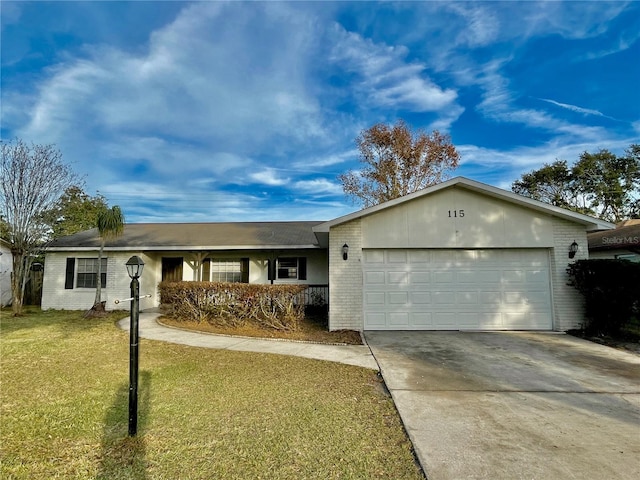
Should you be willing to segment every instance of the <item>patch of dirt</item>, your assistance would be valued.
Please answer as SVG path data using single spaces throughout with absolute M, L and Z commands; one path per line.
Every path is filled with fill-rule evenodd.
M 640 356 L 640 338 L 634 335 L 623 335 L 619 337 L 603 336 L 591 336 L 587 335 L 581 330 L 570 330 L 565 333 L 596 343 L 632 353 Z
M 326 319 L 315 317 L 305 318 L 300 324 L 299 331 L 281 331 L 265 328 L 249 323 L 239 327 L 216 325 L 206 322 L 183 321 L 163 316 L 158 319 L 159 323 L 169 326 L 210 333 L 251 337 L 293 340 L 330 344 L 362 345 L 362 340 L 359 332 L 351 330 L 328 331 L 328 324 Z

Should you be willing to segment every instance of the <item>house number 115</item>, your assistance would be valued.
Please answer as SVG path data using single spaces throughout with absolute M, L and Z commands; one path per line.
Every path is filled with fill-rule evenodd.
M 464 210 L 462 209 L 460 210 L 449 210 L 448 213 L 448 217 L 451 218 L 461 218 L 465 216 Z

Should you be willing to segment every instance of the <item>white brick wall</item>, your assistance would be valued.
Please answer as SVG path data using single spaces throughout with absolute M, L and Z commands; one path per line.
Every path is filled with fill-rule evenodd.
M 358 219 L 347 223 L 339 225 L 331 229 L 328 254 L 330 274 L 329 285 L 329 330 L 335 330 L 344 329 L 363 330 L 363 288 L 361 260 L 362 256 L 362 244 L 361 223 Z M 342 255 L 342 248 L 345 243 L 349 246 L 348 260 L 344 261 Z
M 554 219 L 554 247 L 550 252 L 551 279 L 554 320 L 553 330 L 564 331 L 581 326 L 583 320 L 584 308 L 583 298 L 576 288 L 567 285 L 569 278 L 566 271 L 569 264 L 581 259 L 588 259 L 588 247 L 586 231 L 583 226 L 559 219 Z M 568 258 L 569 247 L 574 241 L 578 243 L 579 249 L 573 260 Z
M 329 326 L 330 330 L 347 329 L 360 330 L 364 329 L 363 309 L 362 248 L 362 234 L 360 218 L 332 228 L 330 233 L 329 254 L 330 280 L 330 315 Z M 583 320 L 583 299 L 575 288 L 567 285 L 568 277 L 566 270 L 569 263 L 581 259 L 588 258 L 588 253 L 586 233 L 583 226 L 554 217 L 553 224 L 554 247 L 549 250 L 550 259 L 553 318 L 553 330 L 563 331 L 580 326 Z M 579 244 L 579 250 L 573 261 L 568 258 L 569 247 L 574 240 Z M 349 257 L 347 261 L 342 260 L 342 246 L 345 242 L 349 245 Z

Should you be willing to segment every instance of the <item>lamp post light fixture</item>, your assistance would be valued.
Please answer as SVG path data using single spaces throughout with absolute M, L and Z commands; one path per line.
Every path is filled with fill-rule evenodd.
M 137 432 L 138 386 L 139 322 L 139 278 L 142 274 L 144 263 L 138 256 L 132 256 L 126 263 L 127 272 L 131 280 L 130 288 L 131 290 L 130 327 L 130 374 L 129 397 L 129 407 L 128 432 L 129 436 L 135 436 Z
M 568 255 L 570 259 L 573 259 L 575 256 L 579 248 L 579 246 L 575 240 L 574 241 L 570 246 L 569 249 L 569 253 Z
M 345 243 L 342 248 L 342 256 L 345 261 L 348 259 L 348 254 L 349 248 L 348 244 Z

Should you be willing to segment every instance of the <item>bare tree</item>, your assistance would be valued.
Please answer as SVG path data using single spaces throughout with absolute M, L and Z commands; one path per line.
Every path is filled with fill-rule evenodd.
M 360 154 L 360 161 L 364 167 L 357 172 L 351 171 L 337 177 L 342 183 L 343 191 L 357 202 L 367 207 L 400 197 L 443 181 L 448 178 L 447 172 L 456 168 L 459 162 L 459 154 L 450 141 L 450 137 L 435 130 L 429 134 L 419 130 L 414 133 L 403 120 L 399 120 L 395 125 L 377 124 L 361 132 L 356 141 Z
M 59 199 L 65 190 L 77 181 L 77 177 L 63 161 L 61 153 L 51 145 L 28 145 L 19 138 L 13 142 L 1 144 L 0 181 L 0 204 L 2 215 L 7 227 L 7 239 L 10 244 L 13 257 L 13 272 L 11 280 L 12 300 L 12 310 L 14 315 L 22 314 L 24 293 L 31 266 L 36 256 L 44 251 L 49 228 L 43 214 L 50 210 Z

